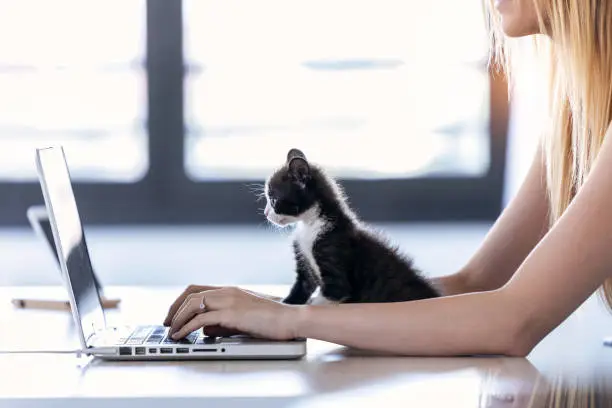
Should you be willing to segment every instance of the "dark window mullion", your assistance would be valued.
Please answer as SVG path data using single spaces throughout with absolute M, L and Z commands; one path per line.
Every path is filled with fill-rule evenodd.
M 183 162 L 184 150 L 183 79 L 183 54 L 182 1 L 148 0 L 146 21 L 147 55 L 146 59 L 148 90 L 148 123 L 150 168 L 146 180 L 153 185 L 155 199 L 162 212 L 157 216 L 162 220 L 168 212 L 173 211 L 176 198 L 174 187 L 178 184 L 184 183 L 186 179 Z

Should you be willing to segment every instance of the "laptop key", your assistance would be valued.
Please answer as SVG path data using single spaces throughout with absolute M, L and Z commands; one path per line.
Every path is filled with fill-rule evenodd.
M 146 342 L 148 344 L 159 344 L 163 338 L 164 337 L 160 335 L 158 336 L 155 336 L 153 335 L 149 337 Z
M 155 326 L 154 329 L 149 336 L 146 341 L 146 343 L 159 344 L 164 337 L 166 332 L 167 328 L 163 326 Z
M 138 344 L 142 344 L 142 343 L 150 332 L 152 331 L 153 327 L 151 326 L 140 326 L 132 333 L 128 340 L 125 344 L 131 345 Z
M 165 333 L 166 329 L 167 328 L 163 326 L 159 326 L 153 331 L 152 336 L 156 336 L 159 335 L 163 336 Z
M 193 332 L 184 338 L 179 340 L 175 340 L 170 337 L 165 338 L 163 342 L 163 344 L 194 344 L 197 339 L 198 335 L 198 333 L 197 332 Z
M 194 344 L 196 341 L 198 337 L 198 333 L 197 332 L 193 332 L 187 336 L 183 339 L 181 340 L 183 341 L 187 344 Z

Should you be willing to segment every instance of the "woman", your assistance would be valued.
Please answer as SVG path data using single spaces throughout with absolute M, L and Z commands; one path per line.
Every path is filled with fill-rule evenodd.
M 525 357 L 542 338 L 559 324 L 600 286 L 610 303 L 612 299 L 612 167 L 612 141 L 610 124 L 612 117 L 612 0 L 498 0 L 487 7 L 496 58 L 506 61 L 509 55 L 508 38 L 541 34 L 538 38 L 548 43 L 551 57 L 551 127 L 543 139 L 525 181 L 515 198 L 501 215 L 477 252 L 458 273 L 437 280 L 447 297 L 402 303 L 287 306 L 267 297 L 235 288 L 190 286 L 172 305 L 165 321 L 177 339 L 205 325 L 208 333 L 218 329 L 235 330 L 274 339 L 314 338 L 354 347 L 411 355 L 501 354 Z M 200 313 L 199 304 L 206 304 L 206 312 Z

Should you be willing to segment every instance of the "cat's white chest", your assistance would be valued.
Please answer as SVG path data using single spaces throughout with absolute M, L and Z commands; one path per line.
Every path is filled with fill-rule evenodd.
M 325 221 L 320 219 L 316 219 L 309 222 L 300 221 L 297 225 L 294 233 L 294 237 L 299 247 L 301 253 L 309 265 L 319 284 L 321 281 L 321 271 L 314 258 L 313 249 L 315 243 L 322 233 L 324 232 L 327 225 Z

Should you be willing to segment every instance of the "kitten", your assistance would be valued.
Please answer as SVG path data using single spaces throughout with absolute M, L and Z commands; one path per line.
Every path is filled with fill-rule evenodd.
M 356 215 L 349 207 L 339 185 L 319 167 L 308 162 L 304 154 L 299 149 L 290 149 L 286 163 L 265 182 L 264 191 L 267 202 L 264 212 L 269 221 L 279 226 L 295 225 L 293 247 L 297 268 L 297 277 L 289 293 L 282 301 L 288 304 L 326 303 L 389 302 L 404 301 L 436 297 L 441 295 L 413 266 L 410 260 L 359 221 Z M 316 298 L 310 299 L 318 287 L 321 293 Z

